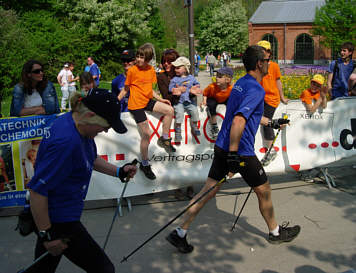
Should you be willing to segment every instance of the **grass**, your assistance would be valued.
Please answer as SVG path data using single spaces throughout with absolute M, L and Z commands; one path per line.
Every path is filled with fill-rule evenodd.
M 4 117 L 9 117 L 10 115 L 10 109 L 12 97 L 11 95 L 7 97 L 2 100 L 1 105 L 2 103 L 1 112 L 3 116 Z M 61 101 L 62 95 L 59 84 L 58 83 L 54 83 L 56 90 L 59 103 L 60 105 Z M 111 89 L 111 82 L 101 82 L 100 84 L 100 88 L 109 89 Z M 79 88 L 79 84 L 77 84 L 77 91 Z

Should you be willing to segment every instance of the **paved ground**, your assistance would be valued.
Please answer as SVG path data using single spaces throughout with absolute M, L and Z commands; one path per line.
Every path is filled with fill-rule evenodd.
M 257 199 L 254 194 L 250 197 L 234 232 L 230 232 L 231 226 L 249 190 L 245 183 L 239 179 L 224 185 L 217 198 L 209 202 L 193 224 L 187 238 L 196 247 L 192 254 L 180 254 L 163 238 L 176 226 L 175 222 L 126 261 L 120 265 L 121 260 L 175 216 L 187 205 L 188 201 L 176 201 L 171 191 L 132 198 L 133 209 L 130 213 L 124 208 L 124 215 L 116 220 L 106 251 L 120 273 L 230 273 L 243 272 L 272 273 L 293 273 L 349 272 L 356 267 L 356 184 L 355 179 L 356 171 L 349 161 L 344 167 L 329 168 L 329 173 L 334 177 L 338 188 L 328 189 L 325 183 L 320 179 L 312 183 L 301 182 L 294 173 L 270 177 L 273 190 L 273 198 L 278 222 L 289 221 L 291 225 L 298 224 L 303 228 L 300 234 L 293 242 L 277 246 L 269 244 L 266 240 L 266 227 L 258 211 Z M 21 267 L 30 263 L 33 255 L 34 235 L 22 237 L 14 231 L 17 219 L 15 216 L 0 217 L 0 273 L 15 272 Z M 103 245 L 114 211 L 114 207 L 97 209 L 84 210 L 82 221 L 99 244 Z M 67 259 L 63 258 L 57 271 L 59 273 L 78 273 L 83 271 L 71 264 Z M 199 79 L 204 88 L 203 76 L 201 71 Z M 195 190 L 199 191 L 199 186 L 195 186 Z M 210 82 L 209 76 L 205 80 Z M 5 213 L 0 210 L 0 215 Z

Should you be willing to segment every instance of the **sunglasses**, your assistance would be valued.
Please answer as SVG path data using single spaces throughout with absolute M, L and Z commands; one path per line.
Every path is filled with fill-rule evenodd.
M 42 72 L 43 74 L 43 69 L 34 69 L 36 70 L 32 70 L 31 73 L 36 74 L 40 74 Z

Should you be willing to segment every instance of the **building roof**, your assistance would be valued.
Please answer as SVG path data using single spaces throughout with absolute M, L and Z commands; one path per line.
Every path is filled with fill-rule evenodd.
M 324 5 L 326 1 L 322 0 L 294 0 L 290 1 L 286 0 L 273 0 L 269 1 L 263 1 L 252 16 L 249 21 L 253 24 L 263 24 L 286 23 L 310 23 L 314 22 L 316 8 Z

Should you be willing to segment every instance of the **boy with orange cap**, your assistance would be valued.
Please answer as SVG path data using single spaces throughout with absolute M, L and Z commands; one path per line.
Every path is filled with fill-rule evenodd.
M 327 95 L 327 87 L 323 85 L 325 81 L 324 77 L 323 76 L 319 74 L 315 74 L 312 79 L 311 81 L 311 85 L 309 89 L 304 90 L 300 96 L 301 101 L 303 102 L 308 112 L 312 114 L 321 106 L 323 109 L 326 108 L 327 104 L 326 93 Z
M 281 100 L 285 105 L 290 100 L 285 98 L 283 93 L 281 79 L 280 81 L 281 74 L 280 69 L 278 64 L 269 60 L 268 74 L 263 77 L 261 84 L 265 91 L 264 106 L 264 111 L 263 116 L 269 119 L 272 119 L 275 111 Z M 275 136 L 274 133 L 273 128 L 266 126 L 262 126 L 264 144 L 268 150 L 272 144 Z M 269 165 L 277 156 L 277 151 L 273 148 L 268 155 L 261 160 L 262 165 L 265 166 Z M 269 56 L 268 57 L 270 60 L 272 54 L 270 42 L 263 40 L 256 43 L 265 49 Z

